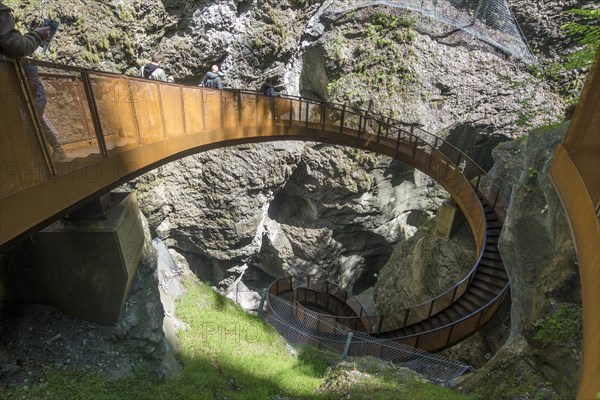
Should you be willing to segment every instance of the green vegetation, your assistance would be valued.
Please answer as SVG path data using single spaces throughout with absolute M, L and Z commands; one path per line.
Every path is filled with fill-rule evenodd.
M 43 383 L 24 389 L 0 393 L 1 398 L 36 399 L 119 399 L 222 399 L 264 400 L 269 399 L 339 399 L 342 392 L 351 399 L 397 399 L 402 398 L 460 400 L 470 398 L 447 389 L 429 384 L 419 378 L 403 378 L 398 369 L 388 363 L 393 373 L 382 371 L 374 367 L 361 374 L 364 379 L 342 383 L 331 369 L 326 370 L 328 363 L 323 355 L 310 348 L 299 352 L 297 357 L 292 356 L 276 331 L 258 318 L 246 313 L 231 301 L 215 293 L 208 287 L 190 279 L 186 284 L 187 294 L 178 302 L 177 313 L 190 327 L 180 332 L 181 348 L 180 358 L 184 371 L 170 380 L 160 378 L 146 366 L 141 363 L 131 377 L 111 380 L 92 367 L 66 370 L 52 369 L 44 376 Z
M 358 20 L 353 22 L 361 25 L 361 29 L 355 33 L 365 36 L 358 46 L 352 45 L 357 41 L 348 40 L 343 34 L 339 34 L 329 42 L 328 52 L 331 56 L 331 60 L 335 65 L 335 70 L 345 72 L 340 78 L 331 82 L 328 86 L 328 92 L 331 98 L 341 102 L 346 102 L 354 104 L 364 104 L 370 96 L 365 87 L 375 92 L 386 92 L 393 96 L 398 95 L 405 98 L 410 91 L 410 86 L 418 81 L 418 76 L 410 67 L 414 62 L 411 46 L 417 35 L 414 29 L 415 19 L 408 17 L 401 17 L 383 12 L 373 12 L 363 21 Z
M 572 307 L 561 306 L 542 323 L 534 337 L 534 339 L 545 345 L 569 342 L 580 336 L 582 331 L 582 311 L 580 306 Z
M 583 19 L 579 22 L 570 22 L 562 26 L 563 30 L 570 35 L 574 36 L 578 41 L 582 48 L 568 55 L 565 59 L 565 67 L 569 70 L 579 68 L 588 68 L 592 65 L 595 55 L 596 50 L 600 44 L 600 10 L 586 9 L 573 9 L 568 12 L 578 15 Z
M 527 361 L 519 357 L 513 357 L 511 358 L 498 361 L 493 366 L 482 369 L 479 372 L 482 376 L 481 380 L 474 393 L 477 400 L 488 400 L 490 399 L 499 400 L 529 399 L 532 400 L 560 400 L 559 396 L 557 396 L 550 383 L 546 382 L 534 373 Z
M 584 82 L 581 78 L 569 78 L 565 81 L 564 75 L 570 71 L 583 70 L 587 70 L 592 66 L 596 51 L 600 45 L 600 10 L 588 9 L 572 9 L 565 12 L 579 16 L 578 20 L 564 24 L 561 28 L 568 35 L 578 44 L 577 50 L 546 66 L 532 66 L 531 71 L 533 74 L 547 79 L 555 84 L 563 95 L 568 104 L 576 104 L 579 94 Z

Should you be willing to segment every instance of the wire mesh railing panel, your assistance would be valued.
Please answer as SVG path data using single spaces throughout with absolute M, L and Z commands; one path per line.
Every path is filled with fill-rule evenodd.
M 357 331 L 331 321 L 321 314 L 314 312 L 272 295 L 267 295 L 267 311 L 264 318 L 293 346 L 304 346 L 308 345 L 338 354 L 342 357 L 351 356 L 372 356 L 397 363 L 401 366 L 412 369 L 437 382 L 445 383 L 459 376 L 469 369 L 468 365 L 437 354 L 432 354 L 422 350 L 400 344 L 392 340 L 386 339 L 376 339 L 363 332 Z M 438 335 L 448 335 L 447 331 Z M 278 312 L 268 312 L 274 309 Z

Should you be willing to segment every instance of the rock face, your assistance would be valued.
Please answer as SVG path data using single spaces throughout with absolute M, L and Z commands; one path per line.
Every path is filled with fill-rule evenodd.
M 389 260 L 380 273 L 375 288 L 375 302 L 380 313 L 385 314 L 399 312 L 403 309 L 426 301 L 442 293 L 456 284 L 468 273 L 475 263 L 473 238 L 466 224 L 454 235 L 451 240 L 441 236 L 437 233 L 433 224 L 429 223 L 421 228 L 417 234 L 408 240 L 397 245 Z
M 250 267 L 259 269 L 274 277 L 295 273 L 308 273 L 324 276 L 350 289 L 358 281 L 358 291 L 373 285 L 373 278 L 389 257 L 392 243 L 413 235 L 419 226 L 434 214 L 438 206 L 448 195 L 431 180 L 386 157 L 338 147 L 291 142 L 250 146 L 239 146 L 186 158 L 152 172 L 128 185 L 138 192 L 141 206 L 158 234 L 170 245 L 187 256 L 192 267 L 200 277 L 215 284 Z
M 578 270 L 572 238 L 564 212 L 547 174 L 557 145 L 564 136 L 567 124 L 535 130 L 523 141 L 516 141 L 499 146 L 494 153 L 496 163 L 490 174 L 501 184 L 504 195 L 511 199 L 499 246 L 505 264 L 511 276 L 512 322 L 509 341 L 481 372 L 463 384 L 465 388 L 494 398 L 507 399 L 519 398 L 536 393 L 545 393 L 546 398 L 574 398 L 578 379 L 578 367 L 581 349 L 581 305 Z

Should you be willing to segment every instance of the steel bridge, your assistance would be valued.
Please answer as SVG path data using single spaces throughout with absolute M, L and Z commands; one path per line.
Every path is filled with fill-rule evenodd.
M 4 248 L 117 186 L 163 164 L 197 152 L 238 144 L 279 140 L 306 140 L 349 146 L 390 156 L 426 173 L 446 189 L 463 213 L 475 240 L 477 260 L 469 274 L 448 291 L 427 302 L 392 316 L 380 316 L 366 320 L 361 314 L 346 316 L 372 334 L 399 339 L 404 343 L 430 350 L 440 349 L 459 341 L 476 331 L 491 318 L 508 295 L 509 283 L 497 246 L 507 204 L 499 189 L 472 160 L 450 144 L 416 126 L 376 116 L 364 110 L 296 97 L 269 98 L 258 93 L 240 90 L 218 90 L 172 84 L 37 61 L 0 58 L 1 109 L 0 118 L 0 248 Z M 581 271 L 596 280 L 584 287 L 585 340 L 583 381 L 590 392 L 595 382 L 586 378 L 595 371 L 598 388 L 598 340 L 598 307 L 599 279 L 596 241 L 595 256 L 591 255 L 590 271 Z M 53 163 L 43 131 L 42 116 L 36 114 L 23 65 L 27 63 L 37 64 L 42 70 L 42 78 L 50 99 L 45 113 L 55 124 L 67 158 Z M 588 96 L 596 103 L 580 112 L 597 116 L 598 96 L 588 89 Z M 591 203 L 595 222 L 589 230 L 598 229 L 597 196 Z M 291 279 L 289 284 L 277 283 L 272 293 L 293 289 Z

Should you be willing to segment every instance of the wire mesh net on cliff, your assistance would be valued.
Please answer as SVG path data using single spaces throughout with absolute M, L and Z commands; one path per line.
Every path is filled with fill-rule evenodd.
M 321 314 L 305 309 L 277 296 L 268 295 L 268 302 L 274 312 L 264 314 L 265 319 L 293 346 L 300 347 L 308 345 L 343 356 L 370 356 L 393 362 L 399 366 L 411 369 L 425 376 L 432 381 L 444 384 L 451 381 L 472 368 L 468 365 L 438 354 L 434 354 L 415 348 L 400 344 L 392 340 L 386 339 L 376 339 L 364 332 L 356 331 L 334 322 Z M 304 321 L 298 321 L 297 316 L 300 310 Z
M 506 0 L 406 0 L 402 1 L 382 0 L 346 0 L 342 1 L 332 0 L 326 4 L 325 15 L 332 15 L 345 14 L 364 7 L 382 6 L 399 8 L 416 12 L 468 33 L 480 40 L 491 45 L 509 55 L 530 64 L 538 61 L 530 50 L 523 34 Z

